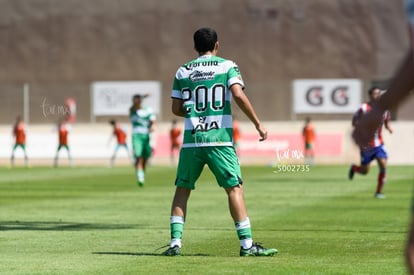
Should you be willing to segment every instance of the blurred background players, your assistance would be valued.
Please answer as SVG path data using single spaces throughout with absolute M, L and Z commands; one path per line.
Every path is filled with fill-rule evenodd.
M 12 150 L 11 159 L 11 166 L 13 167 L 15 164 L 15 150 L 19 147 L 23 150 L 25 166 L 27 167 L 28 165 L 28 158 L 26 150 L 26 130 L 25 125 L 20 115 L 16 117 L 16 119 L 15 123 L 13 127 L 13 135 L 15 139 L 15 143 Z
M 314 126 L 313 124 L 310 117 L 306 117 L 305 124 L 302 131 L 302 134 L 304 142 L 304 151 L 305 163 L 308 164 L 313 164 L 314 162 L 314 152 L 315 132 Z
M 68 141 L 68 136 L 71 129 L 70 125 L 65 118 L 61 118 L 58 123 L 57 127 L 58 135 L 58 145 L 55 158 L 54 159 L 54 167 L 58 167 L 58 165 L 59 153 L 62 148 L 65 148 L 67 152 L 68 159 L 70 167 L 73 167 L 73 162 Z
M 130 115 L 130 121 L 132 125 L 132 137 L 133 155 L 135 159 L 135 165 L 137 180 L 140 187 L 144 186 L 145 180 L 145 171 L 147 160 L 151 157 L 152 151 L 150 140 L 150 134 L 154 129 L 155 119 L 155 115 L 150 107 L 142 107 L 142 102 L 143 98 L 147 97 L 147 94 L 143 95 L 138 94 L 133 96 L 133 104 L 130 108 L 129 117 Z
M 377 188 L 375 195 L 376 198 L 385 198 L 385 195 L 381 192 L 386 179 L 387 154 L 383 146 L 382 130 L 383 124 L 390 133 L 392 133 L 389 123 L 390 118 L 390 114 L 387 110 L 382 113 L 382 122 L 378 126 L 376 131 L 372 139 L 364 145 L 360 146 L 361 165 L 359 166 L 352 164 L 349 173 L 349 179 L 353 180 L 354 173 L 365 175 L 369 172 L 370 164 L 375 158 L 379 166 L 379 170 Z M 382 91 L 376 87 L 372 87 L 368 92 L 370 100 L 362 105 L 355 114 L 352 121 L 352 124 L 355 128 L 362 116 L 370 112 L 378 99 L 380 98 Z
M 175 163 L 175 157 L 179 152 L 181 145 L 180 136 L 181 138 L 181 128 L 177 125 L 177 121 L 174 119 L 173 119 L 171 124 L 170 135 L 170 161 L 171 165 L 174 165 Z
M 126 151 L 129 159 L 131 160 L 131 158 L 126 140 L 127 135 L 125 130 L 120 123 L 119 123 L 115 120 L 110 120 L 109 122 L 112 126 L 113 127 L 113 131 L 111 135 L 110 140 L 111 142 L 112 137 L 115 136 L 116 138 L 117 143 L 114 150 L 113 154 L 110 160 L 110 167 L 113 167 L 116 157 L 117 152 L 120 148 L 124 148 Z

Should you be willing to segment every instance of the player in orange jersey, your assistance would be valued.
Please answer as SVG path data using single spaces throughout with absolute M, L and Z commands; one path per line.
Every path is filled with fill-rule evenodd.
M 111 140 L 113 136 L 115 136 L 117 141 L 117 145 L 116 146 L 113 154 L 110 160 L 110 166 L 111 168 L 114 164 L 117 152 L 121 147 L 125 149 L 128 155 L 128 158 L 131 159 L 131 155 L 130 155 L 128 146 L 126 140 L 127 135 L 125 130 L 120 123 L 119 123 L 115 120 L 113 119 L 109 121 L 109 124 L 111 124 L 113 128 L 113 132 L 112 132 L 110 140 Z
M 308 164 L 313 164 L 314 156 L 314 152 L 315 132 L 314 126 L 313 124 L 310 117 L 306 117 L 305 124 L 302 131 L 302 134 L 304 142 L 304 152 L 305 162 Z
M 175 156 L 180 149 L 181 145 L 180 136 L 181 138 L 181 128 L 177 125 L 177 121 L 175 120 L 176 119 L 172 120 L 172 123 L 170 131 L 170 156 L 171 164 L 172 166 L 175 162 Z
M 59 151 L 63 148 L 65 148 L 67 152 L 68 156 L 69 163 L 71 167 L 73 166 L 73 162 L 72 157 L 70 152 L 70 148 L 68 142 L 68 136 L 71 129 L 70 124 L 67 123 L 66 119 L 60 119 L 57 126 L 59 142 L 56 154 L 54 161 L 54 167 L 58 167 L 58 163 Z
M 239 156 L 239 149 L 241 134 L 239 123 L 239 122 L 236 117 L 237 116 L 233 116 L 233 124 L 232 122 L 233 128 L 233 145 L 237 155 Z
M 15 138 L 15 143 L 12 150 L 11 159 L 11 165 L 14 166 L 15 162 L 15 155 L 14 157 L 15 150 L 19 147 L 23 149 L 24 155 L 25 166 L 28 166 L 28 158 L 26 150 L 26 128 L 24 123 L 20 115 L 16 117 L 16 121 L 13 127 L 13 135 Z

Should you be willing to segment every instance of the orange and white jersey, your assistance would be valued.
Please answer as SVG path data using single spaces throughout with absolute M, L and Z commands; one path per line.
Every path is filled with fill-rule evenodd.
M 15 143 L 18 144 L 25 144 L 26 139 L 25 126 L 25 125 L 22 121 L 14 126 L 13 133 L 15 137 Z
M 181 129 L 179 127 L 175 127 L 170 129 L 170 140 L 172 145 L 179 146 L 181 142 L 180 139 L 181 133 Z
M 239 143 L 239 142 L 241 138 L 241 133 L 239 123 L 238 121 L 234 121 L 234 119 L 232 124 L 233 130 L 233 142 L 235 143 Z
M 126 144 L 126 136 L 127 138 L 126 132 L 120 124 L 116 124 L 113 134 L 115 135 L 117 139 L 117 143 L 120 144 Z
M 314 127 L 312 123 L 309 123 L 303 128 L 302 133 L 304 140 L 307 143 L 313 143 L 315 140 L 315 134 Z
M 364 146 L 364 149 L 377 147 L 384 144 L 384 143 L 382 135 L 382 130 L 384 123 L 388 122 L 390 119 L 390 113 L 388 110 L 384 112 L 382 121 L 381 123 L 376 130 L 373 137 L 369 142 L 366 148 Z M 354 116 L 354 120 L 357 122 L 362 115 L 369 113 L 372 109 L 372 105 L 368 102 L 367 103 L 363 103 Z
M 64 123 L 60 124 L 58 128 L 59 136 L 59 145 L 68 145 L 68 135 L 70 131 L 70 126 L 67 124 Z

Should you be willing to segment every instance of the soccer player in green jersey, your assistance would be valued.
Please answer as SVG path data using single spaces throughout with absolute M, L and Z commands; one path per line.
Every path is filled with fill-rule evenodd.
M 250 223 L 245 205 L 240 167 L 233 145 L 232 135 L 233 137 L 231 106 L 231 98 L 233 97 L 236 103 L 252 122 L 255 126 L 262 142 L 267 138 L 267 132 L 257 116 L 250 102 L 244 93 L 244 84 L 237 65 L 231 61 L 216 56 L 219 46 L 216 32 L 209 28 L 201 28 L 194 33 L 194 45 L 199 57 L 185 64 L 178 69 L 174 80 L 172 94 L 172 113 L 185 118 L 184 134 L 175 183 L 176 189 L 172 204 L 170 221 L 171 239 L 169 247 L 162 255 L 175 256 L 181 253 L 181 242 L 187 207 L 187 202 L 191 192 L 195 187 L 195 183 L 206 163 L 215 176 L 218 184 L 227 193 L 230 213 L 233 219 L 240 242 L 240 256 L 270 256 L 277 253 L 277 249 L 267 249 L 257 243 L 253 242 Z
M 150 145 L 150 132 L 154 131 L 155 115 L 151 108 L 142 106 L 142 99 L 149 95 L 142 95 L 138 94 L 133 96 L 133 104 L 130 108 L 130 114 L 129 112 L 130 119 L 132 126 L 132 139 L 133 153 L 135 160 L 135 164 L 137 180 L 140 187 L 144 186 L 145 180 L 145 169 L 147 161 L 150 157 L 152 152 L 152 149 Z

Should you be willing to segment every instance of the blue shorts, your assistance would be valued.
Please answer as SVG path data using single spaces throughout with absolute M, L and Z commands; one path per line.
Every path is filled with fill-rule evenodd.
M 361 165 L 368 165 L 372 160 L 377 159 L 387 159 L 388 157 L 386 152 L 384 149 L 383 145 L 382 145 L 366 150 L 361 150 L 360 154 L 361 156 Z

